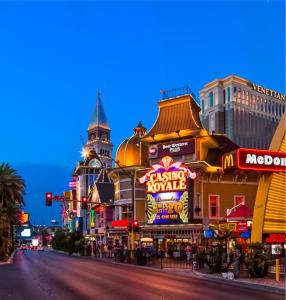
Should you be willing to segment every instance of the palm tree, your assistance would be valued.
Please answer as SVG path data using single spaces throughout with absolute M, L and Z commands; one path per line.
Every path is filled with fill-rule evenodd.
M 0 166 L 0 260 L 6 257 L 13 248 L 13 225 L 19 225 L 19 214 L 21 210 L 22 205 L 24 205 L 25 184 L 23 179 L 18 175 L 16 174 L 16 170 L 10 167 L 8 163 L 2 163 Z

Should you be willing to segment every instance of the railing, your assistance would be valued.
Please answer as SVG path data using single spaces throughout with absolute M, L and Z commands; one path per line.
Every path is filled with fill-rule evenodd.
M 196 97 L 195 95 L 192 91 L 189 86 L 184 86 L 186 87 L 175 88 L 167 91 L 163 90 L 160 91 L 160 92 L 162 95 L 162 100 L 169 99 L 167 98 L 172 98 L 184 95 L 191 95 L 196 101 Z

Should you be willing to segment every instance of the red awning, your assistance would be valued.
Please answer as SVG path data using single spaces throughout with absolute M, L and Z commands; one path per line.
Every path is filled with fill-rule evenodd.
M 241 205 L 235 209 L 228 215 L 227 214 L 226 219 L 239 220 L 241 220 L 252 219 L 253 213 L 253 209 L 251 209 L 245 205 L 243 205 L 245 204 Z

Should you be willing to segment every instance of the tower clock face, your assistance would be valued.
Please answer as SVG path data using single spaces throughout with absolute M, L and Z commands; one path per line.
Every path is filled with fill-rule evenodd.
M 101 166 L 101 164 L 99 160 L 95 158 L 93 159 L 89 162 L 89 167 L 100 168 Z

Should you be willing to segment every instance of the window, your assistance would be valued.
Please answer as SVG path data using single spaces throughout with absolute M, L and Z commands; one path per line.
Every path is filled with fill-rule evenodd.
M 214 101 L 214 96 L 213 92 L 210 92 L 209 97 L 209 106 L 212 107 L 213 107 Z
M 204 112 L 205 108 L 204 107 L 204 100 L 202 100 L 201 103 L 202 108 L 202 112 Z
M 243 204 L 245 204 L 245 196 L 243 195 L 235 195 L 234 198 L 234 206 L 235 206 L 242 203 Z
M 226 102 L 226 92 L 224 88 L 223 95 L 223 104 L 227 103 Z M 235 87 L 235 89 L 236 89 L 236 88 Z
M 217 195 L 209 195 L 209 217 L 211 218 L 215 218 L 219 217 L 219 196 Z

